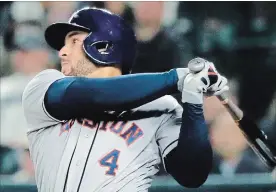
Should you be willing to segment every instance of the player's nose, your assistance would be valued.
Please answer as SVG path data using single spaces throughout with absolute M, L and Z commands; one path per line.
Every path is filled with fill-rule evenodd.
M 64 57 L 68 56 L 68 48 L 67 50 L 66 46 L 63 46 L 60 50 L 58 55 L 59 55 L 60 58 L 64 58 Z

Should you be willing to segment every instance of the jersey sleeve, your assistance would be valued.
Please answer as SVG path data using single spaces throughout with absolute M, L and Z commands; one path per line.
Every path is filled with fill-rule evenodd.
M 171 150 L 177 146 L 182 120 L 182 115 L 183 109 L 179 103 L 172 97 L 170 96 L 166 101 L 168 106 L 170 107 L 168 112 L 164 117 L 156 133 L 156 139 L 162 158 L 163 159 Z
M 58 120 L 52 117 L 46 110 L 44 104 L 44 98 L 47 91 L 50 85 L 57 80 L 58 80 L 65 77 L 62 73 L 56 70 L 52 69 L 48 69 L 41 72 L 34 77 L 27 85 L 24 90 L 22 97 L 22 104 L 24 112 L 24 115 L 28 125 L 28 132 L 33 131 L 60 123 L 61 121 Z

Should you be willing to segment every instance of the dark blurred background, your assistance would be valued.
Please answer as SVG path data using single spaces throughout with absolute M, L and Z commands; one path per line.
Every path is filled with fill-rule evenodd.
M 1 96 L 0 175 L 1 183 L 13 186 L 24 184 L 35 184 L 33 167 L 29 157 L 28 142 L 25 132 L 27 128 L 21 106 L 21 97 L 24 87 L 35 74 L 46 68 L 60 68 L 57 53 L 52 51 L 45 43 L 43 33 L 48 24 L 55 22 L 67 21 L 74 11 L 85 6 L 91 6 L 105 8 L 125 18 L 134 27 L 138 41 L 137 56 L 132 73 L 153 72 L 162 72 L 178 67 L 186 67 L 188 61 L 194 57 L 203 57 L 215 63 L 219 71 L 229 79 L 231 97 L 243 110 L 251 116 L 270 137 L 271 141 L 276 145 L 276 9 L 276 2 L 226 2 L 128 2 L 102 1 L 56 2 L 39 1 L 35 2 L 0 2 L 0 58 Z M 227 112 L 216 98 L 207 98 L 204 107 L 205 116 L 209 126 L 211 139 L 214 150 L 214 164 L 212 173 L 217 174 L 224 178 L 234 178 L 239 174 L 245 174 L 268 173 L 273 171 L 264 166 L 248 145 L 245 139 Z M 160 178 L 166 175 L 161 165 Z M 171 191 L 169 187 L 165 187 L 163 191 Z M 176 99 L 180 99 L 179 95 L 175 95 Z

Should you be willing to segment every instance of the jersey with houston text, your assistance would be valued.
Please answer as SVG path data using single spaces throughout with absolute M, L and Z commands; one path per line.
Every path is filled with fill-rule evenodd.
M 106 118 L 95 120 L 91 119 L 79 118 L 62 121 L 53 118 L 46 110 L 44 104 L 44 97 L 49 86 L 57 80 L 65 77 L 62 73 L 56 70 L 50 69 L 42 72 L 35 76 L 27 86 L 24 91 L 23 96 L 23 105 L 25 117 L 29 128 L 27 132 L 31 157 L 34 165 L 36 182 L 39 192 L 59 192 L 63 191 L 74 192 L 98 191 L 105 192 L 110 192 L 121 191 L 125 192 L 134 191 L 147 191 L 151 184 L 153 177 L 159 170 L 158 165 L 162 162 L 162 158 L 172 150 L 177 144 L 181 124 L 182 108 L 174 98 L 170 96 L 165 96 L 134 109 L 128 111 L 118 112 L 105 112 L 110 119 Z

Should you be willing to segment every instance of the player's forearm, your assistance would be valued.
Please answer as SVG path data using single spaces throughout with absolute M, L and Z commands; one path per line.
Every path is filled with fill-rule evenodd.
M 88 78 L 70 77 L 58 80 L 52 84 L 47 92 L 45 100 L 45 105 L 48 112 L 54 117 L 61 120 L 69 119 L 77 116 L 84 116 L 96 112 L 109 111 L 128 110 L 145 104 L 165 95 L 173 93 L 177 91 L 177 85 L 178 77 L 176 71 L 174 70 L 166 73 L 140 74 L 121 76 L 113 78 L 100 78 L 94 79 Z
M 204 183 L 207 178 L 212 166 L 212 158 L 213 154 L 208 135 L 208 129 L 204 119 L 203 110 L 201 105 L 197 105 L 185 103 L 183 105 L 183 110 L 182 123 L 180 132 L 179 136 L 178 145 L 175 149 L 168 154 L 167 158 L 170 164 L 168 168 L 168 172 L 172 174 L 179 183 L 187 187 L 198 187 Z

